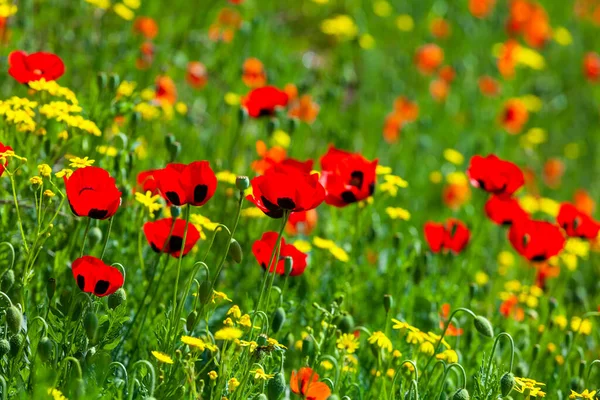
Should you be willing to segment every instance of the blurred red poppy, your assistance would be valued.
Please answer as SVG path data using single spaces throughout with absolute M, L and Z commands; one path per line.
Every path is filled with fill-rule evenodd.
M 153 39 L 157 36 L 158 32 L 158 26 L 156 22 L 153 18 L 144 16 L 140 16 L 135 19 L 133 26 L 134 33 L 143 35 L 146 39 Z
M 451 26 L 449 22 L 443 18 L 437 17 L 431 21 L 430 26 L 430 31 L 433 36 L 438 39 L 443 39 L 447 38 L 451 35 L 452 29 L 451 31 Z
M 505 197 L 509 196 L 516 192 L 524 183 L 524 175 L 517 165 L 501 159 L 494 155 L 489 155 L 485 157 L 477 155 L 471 158 L 469 167 L 467 173 L 472 185 L 495 195 Z
M 267 81 L 267 76 L 262 62 L 256 58 L 252 57 L 245 60 L 242 69 L 242 80 L 245 85 L 253 89 L 265 86 Z
M 285 229 L 288 234 L 293 235 L 300 234 L 305 235 L 309 235 L 312 231 L 316 225 L 318 218 L 318 214 L 316 210 L 312 208 L 312 210 L 297 212 L 292 213 L 289 218 Z
M 467 226 L 460 220 L 450 218 L 444 223 L 437 223 L 430 221 L 424 224 L 424 230 L 425 238 L 432 252 L 437 253 L 443 250 L 446 251 L 451 251 L 457 254 L 463 251 L 470 239 L 470 232 Z
M 357 153 L 352 153 L 330 146 L 329 150 L 320 160 L 322 169 L 321 182 L 325 188 L 326 192 L 325 202 L 330 205 L 341 207 L 363 200 L 373 195 L 375 189 L 376 179 L 376 167 L 379 160 L 369 161 L 361 155 Z
M 196 227 L 190 223 L 187 224 L 187 233 L 185 232 L 186 226 L 186 222 L 182 219 L 165 218 L 159 220 L 145 223 L 143 229 L 146 239 L 153 250 L 158 253 L 166 253 L 175 258 L 180 257 L 184 234 L 185 236 L 185 244 L 183 250 L 184 256 L 190 252 L 200 238 L 200 235 Z M 171 235 L 169 235 L 172 229 Z
M 497 62 L 497 66 L 499 71 L 505 79 L 509 79 L 514 77 L 515 72 L 515 68 L 517 61 L 517 56 L 520 49 L 520 45 L 517 41 L 513 39 L 509 39 L 501 46 L 500 51 Z
M 136 181 L 137 185 L 137 189 L 143 193 L 150 191 L 154 195 L 159 194 L 158 186 L 157 182 L 154 177 L 154 175 L 158 170 L 148 170 L 140 172 L 137 176 Z
M 288 115 L 293 118 L 297 118 L 302 121 L 311 124 L 315 121 L 320 109 L 320 107 L 317 103 L 313 101 L 311 96 L 307 94 L 303 95 L 296 101 L 291 105 L 289 110 Z
M 9 160 L 8 158 L 4 158 L 3 162 L 0 162 L 0 177 L 2 176 L 4 172 L 6 167 L 8 166 Z M 0 142 L 0 154 L 5 152 L 7 151 L 11 151 L 13 150 L 11 146 L 7 146 Z
M 518 99 L 510 99 L 505 103 L 500 116 L 500 121 L 505 130 L 510 134 L 518 134 L 529 119 L 529 113 L 524 103 Z
M 544 163 L 542 174 L 542 177 L 546 185 L 552 188 L 556 188 L 560 186 L 565 170 L 565 165 L 560 159 L 556 158 L 551 158 Z
M 497 81 L 493 78 L 489 76 L 481 76 L 478 81 L 478 85 L 480 90 L 483 95 L 490 97 L 494 97 L 498 95 L 500 91 L 500 87 Z
M 253 90 L 248 93 L 242 101 L 242 105 L 247 111 L 252 118 L 258 118 L 264 116 L 271 116 L 275 114 L 276 108 L 281 107 L 286 107 L 289 99 L 286 93 L 273 86 L 265 86 Z
M 294 370 L 291 375 L 290 382 L 290 388 L 293 393 L 301 395 L 305 400 L 327 400 L 332 393 L 328 385 L 322 382 L 318 382 L 319 376 L 316 372 L 309 367 L 303 367 L 297 372 Z
M 307 255 L 303 253 L 291 244 L 286 244 L 285 240 L 282 236 L 278 259 L 274 259 L 269 269 L 269 272 L 281 275 L 285 275 L 285 257 L 291 257 L 293 261 L 292 271 L 289 276 L 297 276 L 303 273 L 307 266 Z M 278 232 L 265 232 L 262 236 L 260 240 L 255 241 L 252 247 L 252 251 L 261 267 L 266 270 L 277 242 Z
M 496 0 L 469 0 L 469 10 L 472 15 L 477 18 L 484 18 L 492 12 L 495 5 Z
M 591 218 L 591 216 L 578 210 L 575 206 L 569 203 L 562 203 L 557 218 L 557 222 L 565 231 L 568 236 L 590 239 L 594 239 L 597 237 L 600 230 L 600 223 Z
M 418 49 L 415 57 L 415 61 L 418 70 L 422 73 L 427 75 L 431 75 L 442 63 L 444 59 L 444 52 L 438 45 L 434 44 L 427 44 L 422 46 Z
M 155 48 L 153 43 L 149 41 L 145 41 L 140 46 L 138 59 L 137 57 L 136 62 L 136 68 L 142 70 L 146 70 L 151 66 L 154 59 Z
M 76 169 L 70 177 L 63 177 L 66 189 L 67 197 L 71 208 L 74 214 L 78 216 L 85 216 L 95 219 L 103 220 L 112 217 L 116 212 L 121 203 L 121 193 L 115 184 L 115 179 L 111 177 L 107 171 L 101 168 L 92 166 L 88 166 L 80 169 Z
M 72 266 L 72 272 L 78 286 L 83 292 L 95 294 L 95 296 L 102 297 L 112 294 L 118 289 L 123 286 L 124 278 L 119 269 L 105 264 L 102 260 L 92 256 L 83 256 L 73 261 Z
M 208 78 L 207 74 L 207 70 L 204 64 L 198 61 L 192 61 L 187 64 L 186 80 L 193 88 L 197 89 L 201 89 L 206 85 Z
M 253 203 L 267 215 L 272 218 L 282 218 L 284 211 L 291 212 L 307 211 L 315 208 L 322 203 L 325 197 L 325 191 L 319 180 L 318 174 L 308 174 L 297 168 L 284 165 L 276 165 L 269 169 L 262 175 L 251 180 L 252 190 L 252 194 L 247 196 L 247 199 Z
M 509 240 L 517 252 L 530 261 L 538 262 L 545 261 L 554 256 L 560 253 L 564 246 L 565 240 L 558 226 L 548 222 L 528 219 L 514 220 L 508 234 Z
M 194 206 L 201 206 L 211 199 L 216 190 L 217 184 L 217 179 L 208 161 L 195 161 L 189 164 L 173 163 L 169 164 L 163 169 L 157 171 L 153 174 L 160 192 L 164 198 L 174 205 L 179 206 L 187 204 Z
M 9 68 L 8 72 L 17 81 L 24 84 L 42 79 L 49 81 L 55 80 L 61 77 L 65 71 L 65 67 L 63 62 L 60 57 L 52 53 L 44 52 L 40 52 L 29 54 L 23 51 L 14 51 L 9 54 L 8 59 Z
M 595 206 L 595 202 L 585 189 L 577 189 L 573 196 L 573 203 L 576 208 L 580 211 L 590 215 L 594 212 Z M 0 150 L 1 152 L 1 147 Z
M 589 81 L 593 82 L 597 82 L 600 77 L 600 56 L 595 52 L 589 52 L 585 54 L 583 61 L 583 69 L 585 76 Z
M 175 104 L 177 97 L 177 91 L 174 81 L 168 76 L 164 75 L 162 76 L 158 76 L 156 80 L 155 91 L 155 99 L 160 103 Z
M 511 225 L 515 220 L 529 217 L 527 213 L 520 205 L 517 199 L 510 197 L 503 197 L 492 195 L 486 203 L 485 206 L 485 212 L 489 219 L 496 224 L 501 225 Z

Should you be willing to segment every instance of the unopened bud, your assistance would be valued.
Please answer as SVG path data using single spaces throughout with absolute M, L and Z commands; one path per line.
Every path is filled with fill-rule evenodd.
M 257 339 L 257 344 L 260 346 L 265 346 L 267 342 L 268 336 L 264 334 L 260 334 Z
M 120 85 L 120 79 L 119 75 L 115 74 L 110 74 L 108 77 L 108 82 L 107 86 L 110 91 L 116 91 L 117 89 Z
M 387 294 L 386 293 L 383 297 L 383 303 L 386 313 L 389 313 L 390 310 L 393 306 L 393 298 L 391 295 Z
M 20 310 L 16 306 L 12 305 L 6 311 L 6 321 L 9 329 L 11 333 L 16 334 L 20 332 L 22 323 L 22 314 Z
M 299 124 L 299 120 L 296 118 L 290 118 L 289 121 L 288 125 L 289 133 L 290 135 L 294 133 L 296 129 Z
M 2 290 L 2 291 L 7 292 L 13 285 L 15 281 L 15 275 L 13 270 L 9 268 L 2 276 L 0 286 Z
M 551 312 L 555 310 L 558 306 L 558 302 L 556 298 L 552 297 L 548 300 L 549 311 Z
M 248 114 L 247 110 L 243 107 L 240 107 L 238 111 L 238 122 L 241 126 L 248 118 Z M 238 129 L 240 129 L 239 127 Z
M 540 346 L 539 344 L 535 344 L 532 351 L 532 359 L 535 360 L 536 360 L 540 350 Z
M 314 350 L 315 348 L 313 339 L 309 336 L 308 336 L 303 339 L 302 344 L 302 355 L 304 358 L 307 357 L 312 357 L 314 354 Z
M 56 282 L 55 278 L 49 278 L 47 282 L 46 288 L 46 292 L 49 299 L 50 300 L 52 299 L 55 293 L 56 287 Z
M 100 72 L 97 74 L 96 81 L 97 85 L 99 90 L 101 91 L 105 89 L 107 86 L 108 81 L 108 77 L 106 73 L 104 72 Z
M 493 327 L 492 326 L 489 320 L 482 316 L 476 316 L 474 320 L 474 324 L 477 331 L 483 335 L 491 338 L 494 337 Z
M 13 336 L 9 339 L 10 348 L 9 353 L 10 356 L 15 357 L 17 356 L 24 342 L 24 338 L 20 333 Z
M 273 132 L 279 128 L 279 122 L 277 119 L 273 118 L 271 118 L 267 123 L 266 130 L 267 128 L 267 133 L 270 137 L 273 133 Z
M 285 276 L 289 276 L 292 273 L 293 269 L 293 261 L 292 257 L 288 256 L 284 257 L 284 270 Z
M 0 339 L 0 358 L 1 360 L 4 356 L 5 355 L 9 353 L 10 349 L 10 344 L 8 340 L 4 339 Z
M 246 176 L 238 176 L 236 179 L 236 188 L 240 191 L 244 191 L 250 187 L 250 181 L 248 177 Z
M 103 234 L 99 227 L 92 227 L 89 231 L 88 236 L 90 243 L 92 247 L 101 242 L 103 237 Z
M 464 388 L 457 390 L 454 394 L 451 400 L 469 400 L 470 398 L 468 391 L 465 389 Z
M 212 297 L 212 288 L 211 284 L 208 280 L 204 280 L 200 285 L 198 293 L 200 302 L 205 305 L 209 303 L 211 301 Z
M 197 311 L 193 310 L 195 311 L 190 312 L 187 317 L 186 320 L 186 329 L 190 332 L 192 331 L 196 324 L 196 322 L 198 315 Z
M 271 326 L 273 333 L 277 333 L 280 331 L 284 324 L 286 319 L 286 315 L 285 311 L 282 307 L 278 307 L 274 312 L 273 314 Z
M 338 327 L 342 333 L 350 333 L 354 328 L 354 321 L 352 315 L 347 314 L 349 315 L 344 315 L 340 320 L 337 326 L 339 326 Z
M 270 379 L 267 386 L 268 398 L 271 400 L 278 400 L 282 395 L 285 391 L 287 387 L 284 375 L 280 372 L 274 375 L 274 377 Z
M 181 210 L 179 206 L 172 205 L 170 208 L 171 214 L 173 219 L 174 219 L 180 216 L 181 212 Z
M 239 243 L 236 239 L 232 238 L 230 244 L 229 250 L 229 254 L 234 261 L 238 264 L 242 263 L 243 257 L 243 252 L 241 247 Z
M 84 317 L 83 324 L 86 335 L 90 341 L 94 341 L 98 327 L 98 319 L 95 313 L 90 311 Z
M 127 298 L 125 290 L 122 288 L 120 288 L 112 294 L 108 296 L 108 304 L 111 309 L 115 309 L 116 308 L 125 302 Z
M 515 376 L 511 373 L 507 372 L 501 378 L 500 384 L 501 392 L 502 396 L 507 396 L 513 389 L 516 384 Z
M 52 355 L 53 343 L 48 337 L 44 336 L 45 337 L 42 337 L 38 343 L 37 349 L 37 353 L 42 361 L 46 362 L 50 359 Z

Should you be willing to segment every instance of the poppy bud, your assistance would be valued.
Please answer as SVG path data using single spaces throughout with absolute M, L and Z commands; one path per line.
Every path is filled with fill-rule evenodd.
M 550 313 L 554 311 L 558 306 L 558 302 L 556 298 L 552 297 L 551 297 L 548 302 L 549 308 Z
M 383 296 L 383 303 L 386 313 L 389 313 L 390 309 L 393 307 L 393 298 L 391 295 L 387 294 Z
M 104 337 L 107 333 L 110 327 L 110 322 L 107 320 L 101 324 L 96 333 L 94 343 L 96 343 L 104 338 Z
M 210 301 L 212 297 L 212 288 L 211 284 L 208 280 L 204 280 L 201 284 L 199 288 L 199 298 L 202 304 L 208 304 Z
M 464 389 L 460 389 L 455 392 L 452 398 L 452 400 L 469 400 L 470 398 L 469 394 L 467 390 L 463 388 Z
M 108 77 L 106 73 L 104 72 L 99 72 L 97 75 L 96 82 L 99 89 L 100 90 L 102 90 L 106 88 L 108 80 Z
M 76 399 L 80 399 L 84 398 L 85 394 L 85 384 L 83 380 L 84 379 L 77 379 L 74 381 L 74 385 L 73 389 L 74 393 L 74 398 Z
M 172 218 L 175 219 L 179 217 L 181 213 L 181 209 L 179 206 L 171 205 L 170 210 Z
M 257 397 L 255 398 L 258 400 L 268 400 L 268 398 L 265 394 L 261 394 Z
M 572 377 L 569 383 L 569 388 L 574 391 L 579 392 L 581 392 L 583 390 L 584 384 L 583 380 L 581 378 L 577 377 Z
M 55 293 L 56 287 L 56 282 L 55 278 L 49 278 L 46 287 L 46 292 L 49 299 L 50 300 L 52 299 Z
M 289 133 L 290 135 L 294 133 L 299 124 L 299 120 L 296 118 L 291 118 L 287 121 L 289 121 L 288 125 Z
M 506 396 L 511 392 L 514 387 L 516 383 L 515 377 L 512 373 L 506 372 L 501 378 L 500 384 L 502 396 Z
M 15 334 L 19 333 L 21 329 L 22 319 L 22 315 L 20 310 L 12 304 L 6 311 L 6 321 L 9 329 L 11 333 Z
M 339 396 L 335 394 L 330 395 L 327 399 L 328 400 L 339 400 Z M 347 396 L 344 397 L 344 398 L 345 399 Z
M 476 296 L 478 289 L 477 284 L 473 283 L 470 283 L 469 286 L 469 298 L 472 299 Z
M 234 261 L 238 264 L 242 263 L 243 256 L 243 252 L 241 247 L 239 243 L 236 239 L 232 238 L 230 244 L 229 250 L 229 254 Z
M 337 325 L 341 332 L 344 333 L 350 333 L 354 328 L 354 321 L 352 316 L 348 314 L 349 315 L 345 315 L 342 317 Z
M 344 299 L 344 295 L 342 294 L 338 295 L 335 299 L 335 302 L 339 305 L 341 305 L 343 303 Z
M 1 282 L 0 285 L 1 289 L 5 292 L 9 290 L 13 285 L 15 280 L 15 275 L 13 270 L 9 268 L 2 276 Z
M 243 107 L 240 107 L 238 111 L 238 122 L 240 125 L 244 123 L 247 119 L 248 118 L 248 114 L 247 110 Z
M 476 316 L 474 320 L 474 324 L 477 331 L 483 335 L 491 338 L 494 336 L 493 329 L 493 328 L 489 320 L 482 316 Z
M 392 238 L 392 243 L 394 248 L 399 249 L 402 243 L 403 237 L 404 236 L 400 233 L 395 233 Z
M 267 123 L 266 127 L 267 131 L 267 133 L 270 137 L 273 133 L 273 132 L 279 128 L 279 122 L 277 119 L 273 118 L 271 118 Z
M 280 331 L 284 324 L 286 319 L 286 315 L 285 310 L 281 307 L 280 307 L 275 310 L 273 314 L 271 326 L 273 333 L 277 333 Z
M 287 386 L 283 374 L 279 371 L 273 378 L 269 380 L 267 388 L 268 398 L 272 400 L 278 400 L 285 391 Z
M 120 84 L 120 79 L 119 75 L 115 74 L 110 74 L 108 77 L 108 82 L 107 86 L 109 90 L 113 92 L 116 91 Z
M 565 336 L 565 347 L 568 348 L 572 345 L 571 344 L 573 338 L 573 334 L 570 330 Z
M 86 335 L 90 341 L 93 341 L 95 337 L 96 333 L 98 329 L 98 319 L 95 313 L 94 313 L 90 311 L 84 317 L 83 324 Z
M 584 373 L 586 369 L 587 363 L 585 360 L 581 360 L 580 362 L 579 371 L 579 376 L 582 377 L 583 377 Z
M 248 177 L 246 176 L 238 176 L 236 179 L 236 188 L 241 191 L 245 191 L 250 185 L 250 181 Z
M 260 346 L 265 346 L 267 343 L 268 336 L 265 334 L 260 334 L 257 339 L 257 344 Z
M 46 362 L 51 359 L 53 346 L 53 342 L 47 337 L 45 336 L 40 339 L 40 340 L 37 347 L 37 352 L 43 362 Z
M 175 160 L 180 153 L 181 151 L 181 145 L 179 142 L 175 142 L 173 145 L 168 148 L 169 153 L 171 162 Z
M 290 331 L 283 339 L 281 342 L 286 348 L 292 348 L 295 342 L 295 338 L 294 336 Z
M 9 340 L 10 347 L 9 354 L 12 357 L 16 357 L 20 350 L 22 346 L 24 341 L 24 337 L 20 334 L 15 334 L 17 335 L 12 336 Z
M 287 257 L 284 257 L 284 270 L 285 276 L 289 276 L 292 273 L 293 269 L 293 258 L 289 256 L 285 256 Z
M 540 350 L 540 346 L 539 344 L 535 344 L 533 347 L 532 354 L 532 360 L 536 360 Z
M 0 339 L 0 358 L 1 360 L 4 356 L 5 355 L 9 353 L 10 349 L 10 344 L 8 340 L 4 339 Z
M 97 227 L 92 227 L 89 231 L 88 236 L 89 240 L 92 247 L 101 242 L 103 235 L 101 230 Z
M 108 296 L 108 304 L 111 309 L 115 309 L 116 308 L 120 305 L 124 303 L 127 299 L 125 290 L 122 288 L 120 288 L 112 294 Z
M 308 336 L 303 339 L 302 344 L 302 355 L 304 358 L 307 357 L 311 357 L 313 356 L 315 347 L 314 348 L 314 343 L 313 339 L 309 336 Z
M 187 332 L 191 332 L 195 326 L 198 315 L 197 311 L 193 310 L 195 311 L 190 312 L 187 317 L 186 320 L 186 329 L 189 331 Z

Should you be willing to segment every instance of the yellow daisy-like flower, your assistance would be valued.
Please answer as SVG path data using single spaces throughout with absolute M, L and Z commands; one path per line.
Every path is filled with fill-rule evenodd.
M 458 361 L 458 355 L 455 350 L 448 349 L 444 351 L 443 352 L 436 355 L 436 358 L 447 362 L 448 363 L 457 363 Z
M 29 180 L 32 185 L 42 185 L 43 182 L 41 177 L 37 176 L 33 176 L 35 177 L 31 177 Z
M 406 14 L 402 14 L 397 17 L 395 22 L 397 27 L 400 31 L 407 32 L 412 31 L 414 28 L 414 21 L 413 19 L 410 15 Z
M 527 391 L 528 396 L 539 397 L 545 397 L 546 392 L 543 392 L 539 386 L 545 386 L 545 383 L 538 382 L 532 379 L 526 378 L 515 377 L 516 384 L 514 390 L 520 393 L 524 393 Z
M 241 211 L 240 215 L 243 217 L 258 218 L 262 218 L 267 216 L 258 208 L 256 207 L 249 207 L 251 208 L 246 208 Z
M 146 191 L 145 195 L 139 192 L 135 192 L 135 200 L 140 203 L 148 209 L 150 217 L 154 217 L 155 216 L 154 212 L 160 210 L 163 206 L 157 201 L 160 199 L 160 195 L 152 195 L 151 191 Z
M 569 399 L 583 399 L 594 400 L 596 395 L 597 391 L 590 391 L 587 389 L 585 389 L 584 392 L 580 393 L 574 392 L 576 391 L 571 390 L 571 395 L 570 393 Z
M 354 353 L 359 347 L 359 343 L 356 337 L 352 334 L 343 334 L 336 340 L 337 348 L 344 350 L 350 354 Z
M 379 165 L 379 163 L 376 167 L 376 175 L 388 175 L 392 173 L 392 168 L 387 166 Z
M 384 333 L 380 331 L 375 331 L 368 339 L 369 343 L 374 344 L 375 344 L 379 347 L 390 352 L 392 351 L 393 347 L 391 342 Z
M 579 317 L 576 316 L 571 319 L 571 329 L 575 332 L 577 332 L 586 336 L 591 334 L 592 332 L 592 325 L 591 320 L 587 319 L 583 319 L 583 320 Z
M 68 178 L 72 175 L 73 171 L 74 170 L 68 169 L 63 169 L 55 173 L 55 176 L 58 178 L 62 178 L 66 176 Z
M 224 170 L 226 171 L 222 171 L 215 173 L 216 177 L 219 182 L 225 182 L 230 184 L 234 184 L 236 183 L 237 175 L 230 171 Z
M 215 380 L 218 378 L 218 375 L 216 371 L 213 370 L 208 373 L 209 378 L 214 381 Z
M 250 372 L 254 374 L 254 379 L 257 380 L 261 380 L 265 381 L 270 379 L 275 375 L 273 374 L 267 374 L 262 368 L 258 368 L 254 371 L 252 371 Z
M 240 385 L 240 384 L 239 380 L 234 377 L 228 381 L 228 391 L 230 392 L 234 392 Z
M 163 363 L 169 364 L 173 364 L 174 362 L 172 358 L 168 355 L 164 353 L 157 351 L 152 351 L 151 354 L 159 361 Z
M 434 354 L 435 350 L 434 346 L 431 342 L 427 341 L 424 341 L 419 347 L 419 352 L 428 356 L 432 356 Z
M 95 160 L 90 159 L 87 156 L 83 158 L 77 157 L 74 156 L 69 159 L 70 163 L 70 167 L 77 168 L 82 168 L 93 165 L 95 161 Z
M 122 81 L 117 89 L 117 97 L 128 97 L 132 95 L 137 85 L 137 83 L 136 82 L 128 81 Z
M 230 315 L 237 320 L 238 319 L 242 316 L 241 311 L 238 305 L 233 305 L 228 311 L 226 315 Z
M 181 341 L 191 347 L 193 347 L 201 351 L 203 351 L 206 349 L 206 345 L 204 341 L 202 339 L 189 336 L 181 336 Z
M 241 99 L 239 95 L 232 92 L 229 92 L 225 94 L 224 99 L 225 103 L 231 106 L 239 105 L 241 100 Z
M 43 192 L 44 196 L 45 196 L 49 198 L 55 197 L 55 193 L 52 191 L 48 189 Z
M 429 175 L 429 181 L 435 184 L 439 184 L 443 180 L 443 176 L 441 172 L 439 171 L 432 171 Z
M 49 388 L 47 392 L 51 397 L 52 395 L 53 400 L 68 400 L 63 394 L 61 391 L 55 388 Z
M 411 216 L 410 212 L 402 208 L 398 207 L 387 207 L 385 210 L 388 215 L 391 219 L 397 219 L 406 221 L 410 220 Z
M 444 150 L 443 155 L 446 160 L 451 163 L 456 165 L 460 165 L 464 163 L 464 156 L 458 151 L 454 149 L 449 148 Z
M 308 241 L 302 240 L 297 240 L 292 243 L 299 251 L 305 253 L 309 252 L 312 248 L 312 247 Z
M 238 324 L 241 326 L 248 328 L 250 328 L 252 325 L 250 316 L 247 314 L 243 314 L 238 321 Z
M 41 164 L 36 168 L 38 168 L 38 172 L 44 177 L 48 177 L 50 176 L 52 172 L 52 168 L 47 164 Z
M 291 143 L 291 138 L 289 134 L 283 130 L 279 129 L 274 131 L 272 135 L 272 139 L 271 139 L 274 146 L 278 146 L 283 148 L 285 149 L 289 148 L 289 147 Z
M 233 301 L 223 292 L 221 292 L 213 290 L 213 295 L 212 302 L 215 303 L 217 299 L 220 299 L 231 302 Z
M 135 18 L 135 13 L 129 8 L 124 4 L 120 3 L 118 3 L 113 6 L 113 11 L 123 19 L 129 21 L 133 20 L 134 16 Z
M 226 327 L 221 329 L 214 334 L 214 338 L 217 340 L 232 340 L 239 339 L 243 334 L 243 333 L 240 329 L 232 327 Z
M 313 238 L 313 244 L 317 247 L 323 249 L 329 249 L 335 246 L 334 242 L 330 240 L 321 238 L 317 236 L 316 236 L 314 237 Z

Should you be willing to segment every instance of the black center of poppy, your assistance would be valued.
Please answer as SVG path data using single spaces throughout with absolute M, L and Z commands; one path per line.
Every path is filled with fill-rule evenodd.
M 160 249 L 153 243 L 149 244 L 151 245 L 152 250 L 158 253 L 160 253 L 161 249 Z
M 180 206 L 181 204 L 178 194 L 175 192 L 166 192 L 166 194 L 165 194 L 167 198 L 171 203 L 175 205 Z
M 375 184 L 373 181 L 370 185 L 369 183 L 369 195 L 373 195 L 375 190 Z
M 341 197 L 344 202 L 348 204 L 357 202 L 357 199 L 353 192 L 349 191 L 345 191 L 341 193 Z
M 275 204 L 269 201 L 265 196 L 261 196 L 261 200 L 263 204 L 268 210 L 273 211 L 277 211 L 281 208 Z
M 104 219 L 108 213 L 108 211 L 107 210 L 91 209 L 88 213 L 88 217 L 95 219 Z
M 98 280 L 96 284 L 94 289 L 94 293 L 98 295 L 102 295 L 106 293 L 110 285 L 111 284 L 107 281 L 103 280 Z
M 360 190 L 362 188 L 364 177 L 364 175 L 362 171 L 353 171 L 351 174 L 351 178 L 349 184 L 350 185 L 356 187 Z
M 77 283 L 78 287 L 82 290 L 84 290 L 85 284 L 85 280 L 83 276 L 81 275 L 77 275 Z
M 292 210 L 296 207 L 295 203 L 292 199 L 288 198 L 278 198 L 277 200 L 277 204 L 282 208 L 288 210 Z
M 547 260 L 546 259 L 545 255 L 541 254 L 540 254 L 533 257 L 532 257 L 531 261 L 539 262 L 543 261 Z
M 169 240 L 169 252 L 173 252 L 180 251 L 183 243 L 183 238 L 178 236 L 171 236 Z
M 203 184 L 198 184 L 194 189 L 194 202 L 196 203 L 200 203 L 205 200 L 208 190 L 208 186 Z
M 477 180 L 478 184 L 481 189 L 485 190 L 485 183 L 484 181 L 480 179 L 481 180 Z
M 522 238 L 522 245 L 523 247 L 527 247 L 530 242 L 531 237 L 530 236 L 529 234 L 524 234 Z
M 259 117 L 270 116 L 274 114 L 274 109 L 265 108 L 261 108 L 259 112 Z

